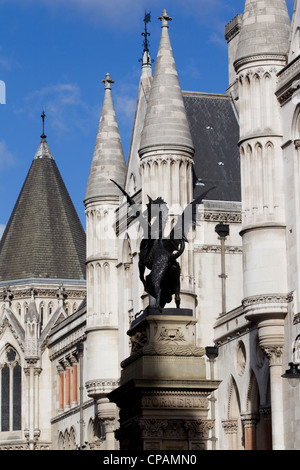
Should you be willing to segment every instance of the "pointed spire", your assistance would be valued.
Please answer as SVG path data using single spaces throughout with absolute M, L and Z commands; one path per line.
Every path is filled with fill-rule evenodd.
M 30 322 L 28 323 L 36 322 L 34 323 L 39 323 L 40 319 L 40 317 L 38 313 L 35 301 L 35 293 L 34 289 L 31 289 L 31 299 L 28 308 L 28 310 L 25 316 L 25 323 Z
M 184 147 L 193 152 L 193 145 L 190 131 L 185 109 L 183 99 L 168 31 L 169 23 L 171 19 L 168 15 L 165 9 L 162 15 L 159 19 L 162 21 L 162 30 L 161 37 L 151 91 L 148 103 L 144 127 L 141 138 L 140 152 L 149 147 L 155 146 Z
M 290 18 L 285 0 L 246 0 L 242 26 L 239 39 L 236 57 L 236 61 L 253 55 L 272 54 L 284 55 L 288 53 L 288 48 L 290 29 Z
M 47 136 L 45 134 L 45 121 L 46 115 L 44 109 L 42 115 L 41 113 L 42 123 L 42 128 L 41 141 L 38 148 L 36 153 L 34 159 L 44 158 L 48 158 L 53 159 L 53 157 L 47 142 L 46 140 Z
M 0 242 L 0 282 L 14 280 L 34 278 L 61 279 L 71 279 L 77 280 L 85 278 L 86 244 L 86 235 L 55 161 L 50 151 L 46 140 L 43 136 L 38 150 L 33 160 L 18 198 Z
M 111 84 L 115 82 L 110 78 L 110 74 L 106 74 L 106 78 L 102 81 L 105 85 L 105 93 L 103 105 L 96 141 L 94 153 L 88 181 L 85 198 L 85 204 L 89 200 L 104 197 L 115 197 L 120 195 L 117 187 L 111 181 L 111 179 L 115 180 L 121 187 L 124 187 L 126 172 L 126 164 L 118 126 L 111 92 Z

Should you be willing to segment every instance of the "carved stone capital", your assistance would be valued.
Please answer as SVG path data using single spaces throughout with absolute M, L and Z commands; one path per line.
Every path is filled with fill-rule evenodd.
M 254 414 L 250 413 L 246 413 L 241 415 L 241 419 L 245 428 L 255 428 L 259 420 L 259 415 Z
M 166 429 L 168 428 L 168 420 L 152 419 L 138 419 L 137 423 L 140 428 L 141 428 L 143 435 L 144 438 L 148 438 L 153 437 L 158 438 L 162 438 Z
M 281 345 L 270 345 L 268 346 L 262 346 L 262 348 L 269 359 L 270 363 L 270 366 L 278 366 L 282 365 L 282 360 L 283 346 Z
M 184 422 L 184 426 L 186 429 L 188 433 L 189 438 L 196 438 L 208 439 L 210 430 L 212 430 L 214 426 L 214 420 L 189 420 Z
M 101 420 L 103 423 L 104 424 L 106 433 L 111 433 L 115 431 L 116 427 L 116 422 L 115 418 L 111 417 L 112 418 L 102 418 Z
M 262 416 L 265 421 L 271 421 L 271 407 L 269 406 L 263 406 L 265 407 L 261 407 L 259 411 L 260 412 L 260 416 Z
M 238 432 L 238 420 L 236 419 L 232 419 L 228 420 L 223 420 L 222 423 L 223 428 L 225 433 L 228 434 L 234 434 Z

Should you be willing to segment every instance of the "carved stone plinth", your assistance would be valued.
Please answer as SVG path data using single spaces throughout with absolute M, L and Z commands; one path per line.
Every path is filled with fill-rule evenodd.
M 206 379 L 205 357 L 205 349 L 195 345 L 195 326 L 197 322 L 190 310 L 170 309 L 164 309 L 159 315 L 152 311 L 148 311 L 133 323 L 128 333 L 131 339 L 132 347 L 131 355 L 122 363 L 121 386 L 109 394 L 109 399 L 117 404 L 120 410 L 120 427 L 116 435 L 120 442 L 120 450 L 205 450 L 209 432 L 215 424 L 208 418 L 209 406 L 209 396 L 211 392 L 217 389 L 220 382 Z

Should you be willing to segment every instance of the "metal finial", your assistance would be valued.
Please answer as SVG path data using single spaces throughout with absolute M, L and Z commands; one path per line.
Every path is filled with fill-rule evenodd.
M 105 90 L 108 89 L 112 90 L 111 89 L 111 84 L 116 83 L 112 80 L 111 80 L 109 72 L 108 74 L 107 72 L 105 80 L 102 80 L 102 83 L 105 83 Z
M 172 19 L 172 18 L 168 16 L 167 11 L 168 10 L 164 9 L 161 17 L 157 18 L 162 21 L 162 27 L 168 27 L 168 22 L 173 20 Z
M 41 136 L 41 138 L 46 138 L 47 136 L 45 134 L 45 129 L 44 131 L 45 123 L 45 119 L 46 115 L 44 109 L 43 112 L 41 116 L 43 123 L 43 132 Z
M 143 63 L 143 65 L 151 65 L 152 62 L 154 62 L 150 57 L 149 50 L 149 46 L 150 46 L 148 38 L 150 34 L 147 29 L 147 25 L 151 20 L 151 13 L 145 10 L 145 14 L 144 18 L 145 28 L 143 33 L 140 34 L 144 37 L 143 46 L 144 50 L 143 51 L 143 57 L 138 61 Z
M 145 18 L 144 16 L 145 29 L 143 33 L 141 33 L 144 38 L 144 52 L 149 52 L 149 45 L 148 36 L 150 36 L 150 34 L 147 29 L 147 25 L 151 20 L 151 12 L 147 13 L 145 9 Z

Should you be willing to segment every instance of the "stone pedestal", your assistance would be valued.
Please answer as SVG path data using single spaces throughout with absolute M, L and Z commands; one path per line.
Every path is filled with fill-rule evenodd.
M 131 339 L 132 347 L 131 355 L 122 363 L 121 385 L 109 395 L 109 399 L 117 404 L 120 410 L 120 427 L 117 433 L 121 450 L 205 450 L 210 431 L 215 423 L 208 418 L 209 406 L 209 394 L 218 388 L 220 381 L 206 380 L 205 349 L 195 346 L 195 325 L 197 321 L 192 314 L 192 310 L 180 309 L 164 309 L 162 312 L 148 308 L 142 315 L 133 322 L 128 333 Z

